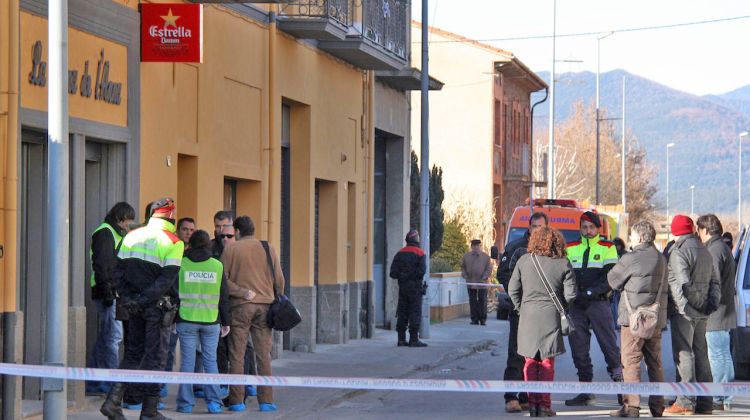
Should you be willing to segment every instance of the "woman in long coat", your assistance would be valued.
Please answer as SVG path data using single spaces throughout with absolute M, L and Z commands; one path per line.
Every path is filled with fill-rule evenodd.
M 565 352 L 560 315 L 535 266 L 532 256 L 536 257 L 541 269 L 559 300 L 564 306 L 575 300 L 577 287 L 573 270 L 566 256 L 564 236 L 555 229 L 544 227 L 535 230 L 529 240 L 528 253 L 520 258 L 515 268 L 509 283 L 509 295 L 520 316 L 518 342 L 518 353 L 525 357 L 524 375 L 526 381 L 554 381 L 554 358 Z M 530 415 L 534 417 L 550 417 L 556 414 L 551 408 L 550 394 L 529 393 Z

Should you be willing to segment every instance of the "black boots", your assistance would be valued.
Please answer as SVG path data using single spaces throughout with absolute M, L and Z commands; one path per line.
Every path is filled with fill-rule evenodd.
M 586 393 L 582 393 L 571 399 L 566 400 L 565 403 L 566 406 L 591 406 L 596 403 L 596 399 L 594 395 Z
M 406 340 L 406 332 L 404 331 L 398 331 L 398 339 L 397 346 L 400 347 L 404 346 L 408 346 L 409 344 Z
M 410 339 L 408 345 L 410 347 L 426 347 L 429 346 L 425 343 L 419 340 L 419 336 L 418 332 L 414 332 L 416 333 L 410 333 Z
M 159 395 L 155 396 L 144 396 L 142 410 L 140 416 L 140 420 L 171 420 L 160 413 L 157 410 L 159 399 Z
M 110 420 L 126 420 L 126 418 L 123 414 L 121 406 L 126 387 L 123 383 L 116 383 L 112 385 L 105 401 L 99 411 Z

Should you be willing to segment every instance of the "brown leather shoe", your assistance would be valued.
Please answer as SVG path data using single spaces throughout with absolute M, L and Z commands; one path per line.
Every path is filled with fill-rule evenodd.
M 608 414 L 611 417 L 637 418 L 640 417 L 640 411 L 638 407 L 634 407 L 623 405 L 617 410 L 612 411 Z
M 523 411 L 523 410 L 518 400 L 509 400 L 505 405 L 505 411 L 508 413 L 519 413 Z
M 682 406 L 677 403 L 675 403 L 666 409 L 665 408 L 664 414 L 671 415 L 693 415 L 695 410 L 691 408 L 687 408 Z

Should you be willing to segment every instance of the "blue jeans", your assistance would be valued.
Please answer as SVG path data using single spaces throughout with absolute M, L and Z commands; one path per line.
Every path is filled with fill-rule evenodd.
M 98 326 L 98 335 L 88 361 L 88 367 L 92 368 L 113 369 L 117 369 L 119 365 L 119 347 L 123 337 L 123 329 L 122 322 L 115 319 L 115 314 L 116 302 L 109 307 L 105 306 L 100 299 L 93 300 L 97 308 Z M 105 390 L 106 384 L 95 381 L 88 381 L 86 385 L 87 391 L 94 391 Z
M 708 348 L 708 355 L 714 383 L 727 383 L 734 381 L 735 375 L 730 345 L 730 336 L 729 331 L 707 331 L 706 337 Z M 718 396 L 714 398 L 715 402 L 731 403 L 732 396 Z
M 216 351 L 220 334 L 220 324 L 207 325 L 185 322 L 179 322 L 176 327 L 179 338 L 181 361 L 180 372 L 193 372 L 195 368 L 196 349 L 199 343 L 202 349 L 201 356 L 204 372 L 209 373 L 218 373 L 216 358 Z M 177 405 L 178 409 L 188 406 L 192 407 L 195 403 L 192 384 L 180 384 L 177 399 Z M 219 397 L 220 391 L 218 385 L 203 385 L 206 402 L 214 402 L 221 405 L 223 400 Z

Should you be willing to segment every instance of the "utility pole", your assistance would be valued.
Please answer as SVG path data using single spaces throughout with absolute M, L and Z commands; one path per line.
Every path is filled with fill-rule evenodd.
M 666 212 L 667 234 L 667 240 L 669 240 L 670 234 L 670 215 L 669 198 L 669 194 L 670 180 L 669 171 L 670 167 L 669 162 L 670 149 L 676 144 L 670 143 L 666 145 L 667 150 L 666 161 Z
M 598 206 L 600 204 L 600 81 L 599 83 L 600 75 L 600 41 L 605 38 L 613 34 L 613 32 L 610 32 L 597 38 L 597 61 L 596 84 L 596 116 L 595 114 L 596 122 L 596 176 L 595 182 L 596 186 L 595 191 L 595 202 Z
M 68 320 L 69 232 L 69 171 L 68 76 L 68 0 L 49 1 L 48 8 L 48 37 L 49 49 L 48 66 L 48 126 L 47 223 L 49 236 L 46 243 L 48 259 L 47 268 L 47 286 L 45 350 L 45 366 L 65 366 L 67 358 Z M 43 416 L 45 420 L 67 418 L 67 400 L 66 383 L 63 379 L 43 378 L 41 384 L 43 395 Z
M 555 166 L 554 161 L 555 157 L 554 144 L 554 122 L 555 100 L 555 65 L 556 59 L 555 55 L 556 39 L 556 0 L 553 0 L 553 26 L 552 49 L 552 65 L 550 77 L 550 86 L 549 91 L 550 101 L 549 124 L 548 164 L 548 173 L 547 177 L 548 193 L 548 198 L 553 199 L 555 198 Z
M 692 217 L 695 213 L 694 208 L 694 195 L 695 185 L 691 185 L 690 187 L 691 193 L 691 215 Z
M 627 213 L 626 200 L 626 153 L 626 144 L 625 103 L 626 105 L 625 98 L 625 76 L 623 76 L 622 83 L 622 132 L 621 139 L 622 152 L 621 171 L 622 175 L 621 186 L 622 198 L 621 198 L 623 213 Z
M 428 32 L 428 0 L 422 0 L 422 25 L 421 40 L 422 44 L 421 63 L 421 121 L 420 196 L 421 209 L 420 228 L 420 233 L 426 258 L 426 266 L 425 281 L 429 280 L 430 272 L 430 218 L 429 195 L 429 95 Z M 429 300 L 424 298 L 422 308 L 422 318 L 420 328 L 420 335 L 424 338 L 430 338 L 430 307 Z
M 743 137 L 749 136 L 747 131 L 746 131 L 739 134 L 739 139 L 738 162 L 738 232 L 742 225 L 742 141 Z

